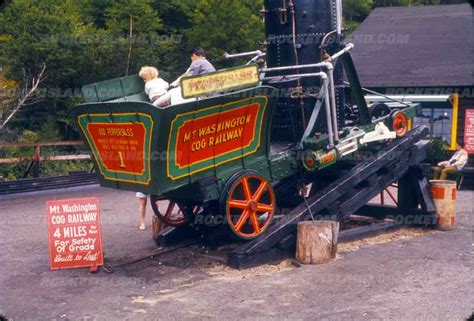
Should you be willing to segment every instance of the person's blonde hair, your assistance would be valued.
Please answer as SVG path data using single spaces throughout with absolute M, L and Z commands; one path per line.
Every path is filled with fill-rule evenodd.
M 158 77 L 159 76 L 159 72 L 157 68 L 149 66 L 146 66 L 142 67 L 139 73 L 139 75 L 142 79 L 146 80 L 150 80 Z

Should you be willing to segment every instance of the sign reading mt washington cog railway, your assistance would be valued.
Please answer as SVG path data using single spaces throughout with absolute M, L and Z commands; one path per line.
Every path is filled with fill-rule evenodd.
M 260 141 L 263 118 L 268 101 L 268 97 L 258 96 L 223 105 L 219 105 L 197 111 L 177 115 L 172 122 L 168 145 L 168 154 L 173 157 L 168 158 L 168 177 L 174 180 L 194 174 L 246 156 L 256 152 L 260 146 Z

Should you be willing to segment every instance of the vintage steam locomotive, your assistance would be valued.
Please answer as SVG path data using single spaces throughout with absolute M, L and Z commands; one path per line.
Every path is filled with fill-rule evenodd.
M 83 93 L 86 102 L 73 110 L 72 115 L 90 149 L 102 186 L 151 194 L 152 208 L 159 219 L 171 227 L 192 224 L 194 217 L 224 215 L 231 231 L 243 239 L 254 239 L 266 231 L 279 209 L 294 207 L 318 189 L 318 173 L 339 162 L 343 162 L 360 150 L 404 137 L 411 129 L 413 117 L 418 113 L 419 105 L 407 104 L 391 107 L 381 104 L 368 107 L 350 53 L 354 46 L 344 41 L 342 26 L 342 0 L 266 0 L 262 12 L 265 18 L 266 40 L 262 51 L 226 55 L 229 59 L 249 56 L 250 61 L 245 65 L 208 74 L 181 79 L 182 96 L 195 100 L 165 108 L 153 107 L 144 91 L 143 81 L 137 76 L 124 77 L 84 86 Z M 167 211 L 160 211 L 158 204 L 165 199 L 170 201 Z M 346 99 L 347 88 L 352 91 L 351 99 Z

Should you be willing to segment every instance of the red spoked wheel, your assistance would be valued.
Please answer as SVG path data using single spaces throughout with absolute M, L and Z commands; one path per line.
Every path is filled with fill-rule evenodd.
M 238 176 L 233 182 L 228 190 L 225 205 L 226 219 L 232 231 L 239 237 L 245 239 L 252 239 L 262 234 L 269 226 L 273 218 L 276 206 L 275 195 L 272 186 L 262 177 L 253 173 L 245 173 Z
M 405 114 L 401 112 L 398 112 L 394 115 L 393 120 L 393 129 L 396 133 L 397 137 L 403 137 L 408 131 L 408 122 L 407 118 Z
M 151 195 L 150 199 L 152 208 L 154 213 L 161 222 L 168 226 L 174 227 L 178 227 L 183 225 L 187 223 L 188 219 L 187 213 L 188 209 L 185 205 L 159 196 Z M 167 206 L 165 211 L 160 211 L 159 203 L 165 201 L 169 202 Z M 192 206 L 191 208 L 192 214 L 198 214 L 200 207 L 198 206 Z

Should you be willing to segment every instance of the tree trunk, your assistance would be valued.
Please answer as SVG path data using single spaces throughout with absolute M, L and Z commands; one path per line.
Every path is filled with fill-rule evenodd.
M 131 56 L 132 52 L 133 31 L 133 19 L 131 14 L 129 17 L 129 44 L 127 60 L 126 72 L 125 75 L 128 76 L 129 72 Z
M 29 82 L 25 75 L 24 86 L 25 86 L 24 90 L 24 94 L 19 98 L 19 100 L 14 108 L 2 123 L 0 126 L 0 130 L 3 130 L 7 124 L 20 109 L 20 108 L 26 104 L 33 95 L 38 88 L 40 84 L 44 79 L 46 68 L 46 64 L 44 64 L 42 69 L 38 75 L 31 80 L 31 90 L 29 87 Z
M 303 264 L 319 264 L 326 263 L 335 258 L 337 250 L 337 244 L 339 228 L 339 223 L 331 221 L 307 221 L 298 223 L 297 232 L 297 246 L 296 257 L 297 261 Z

